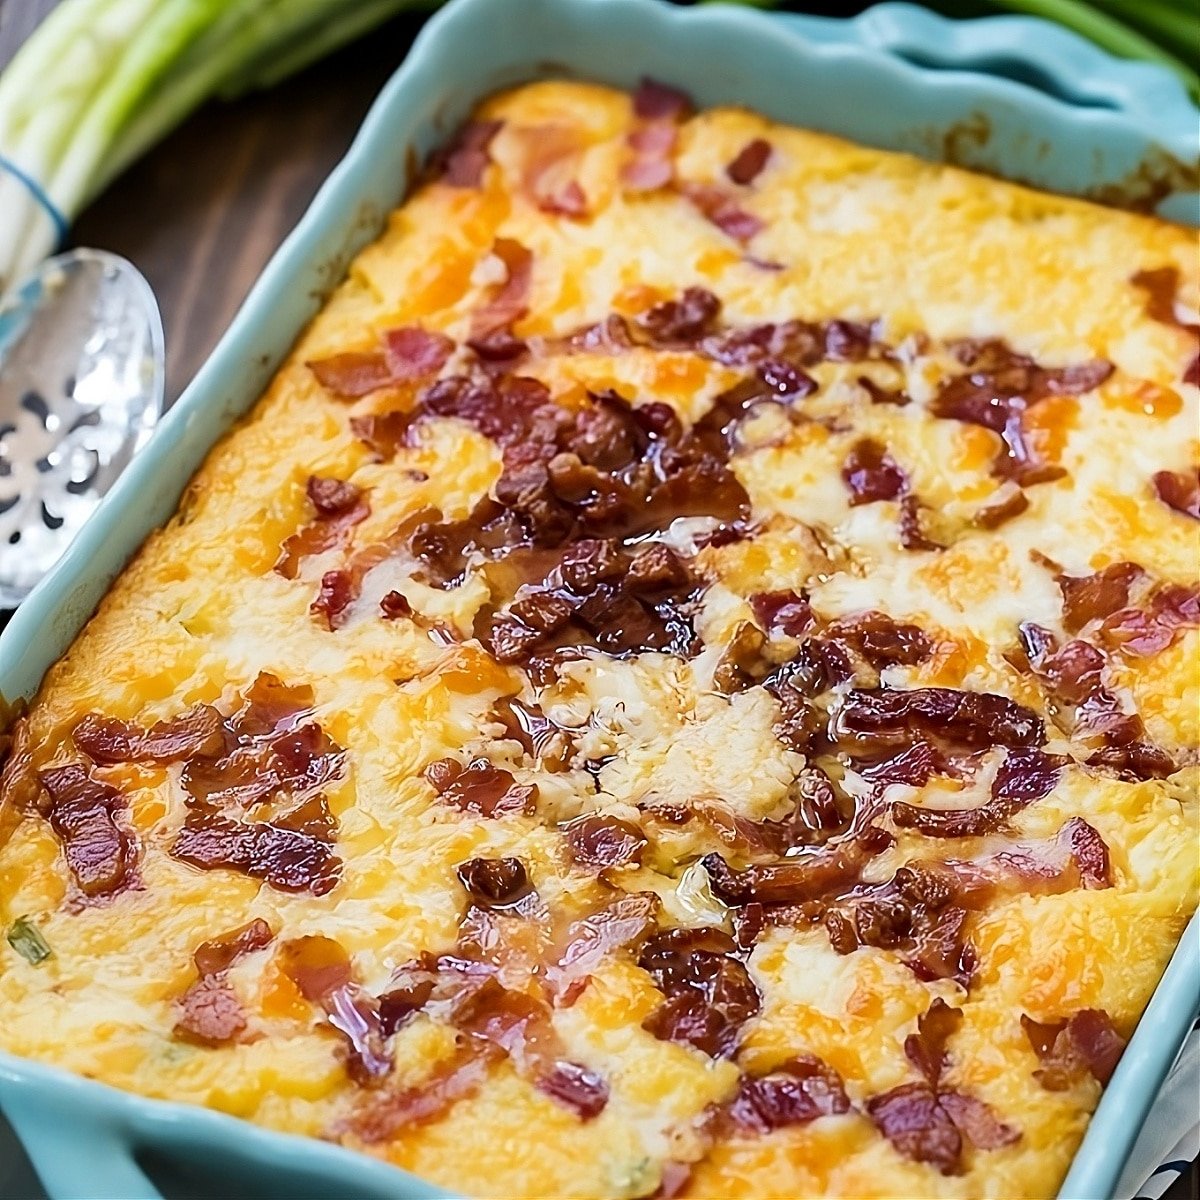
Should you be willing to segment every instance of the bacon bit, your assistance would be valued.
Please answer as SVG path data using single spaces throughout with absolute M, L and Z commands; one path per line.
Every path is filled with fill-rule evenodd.
M 384 334 L 387 360 L 392 374 L 392 382 L 401 382 L 429 377 L 438 373 L 454 350 L 454 341 L 443 334 L 414 327 L 388 329 Z
M 222 975 L 241 957 L 266 947 L 272 940 L 274 935 L 267 922 L 259 917 L 237 928 L 201 943 L 193 954 L 193 959 L 200 977 Z
M 574 1112 L 584 1122 L 596 1118 L 606 1105 L 609 1097 L 609 1087 L 606 1081 L 594 1072 L 577 1063 L 562 1060 L 547 1074 L 537 1079 L 535 1087 Z
M 498 910 L 513 909 L 520 911 L 529 907 L 528 902 L 532 897 L 536 902 L 537 896 L 523 863 L 517 858 L 506 857 L 497 859 L 473 858 L 459 865 L 457 874 L 462 884 L 474 901 L 485 908 Z
M 194 1044 L 214 1048 L 232 1043 L 246 1030 L 247 1022 L 240 1001 L 230 985 L 220 976 L 204 975 L 193 983 L 176 1002 L 179 1016 L 173 1030 L 175 1037 Z
M 732 239 L 743 244 L 752 238 L 764 228 L 763 220 L 740 207 L 737 197 L 716 184 L 684 183 L 680 185 L 680 192 L 688 199 L 704 218 Z
M 839 1074 L 818 1057 L 807 1053 L 781 1063 L 764 1076 L 741 1076 L 736 1093 L 724 1108 L 718 1119 L 731 1125 L 740 1134 L 766 1134 L 785 1127 L 808 1123 L 820 1117 L 848 1112 L 851 1106 Z
M 823 328 L 824 356 L 833 362 L 857 362 L 869 357 L 876 338 L 878 324 L 835 319 L 826 323 Z
M 436 1066 L 423 1083 L 395 1092 L 374 1092 L 347 1120 L 344 1129 L 353 1133 L 369 1146 L 390 1141 L 402 1130 L 430 1123 L 443 1117 L 455 1103 L 474 1094 L 482 1084 L 493 1062 L 502 1057 L 496 1049 L 475 1039 L 465 1039 L 452 1057 Z
M 1042 1066 L 1033 1073 L 1045 1089 L 1052 1091 L 1066 1091 L 1087 1071 L 1102 1085 L 1108 1082 L 1126 1045 L 1125 1039 L 1117 1032 L 1108 1014 L 1103 1009 L 1083 1009 L 1073 1014 L 1070 1018 L 1051 1023 L 1038 1023 L 1022 1013 L 1021 1024 Z
M 1127 658 L 1151 657 L 1170 647 L 1189 629 L 1200 626 L 1200 589 L 1173 584 L 1161 584 L 1152 592 L 1146 609 L 1122 609 L 1105 617 L 1099 631 L 1100 638 Z
M 408 599 L 399 591 L 393 590 L 385 594 L 380 601 L 381 613 L 385 619 L 392 620 L 412 617 L 414 611 Z
M 442 173 L 442 180 L 452 187 L 477 188 L 481 184 L 484 171 L 491 160 L 487 152 L 491 142 L 504 123 L 500 120 L 469 121 L 461 129 L 445 156 Z
M 943 545 L 931 539 L 924 533 L 920 516 L 921 507 L 916 497 L 904 494 L 899 500 L 899 529 L 901 545 L 907 551 L 934 551 L 944 549 Z
M 443 802 L 466 812 L 472 812 L 484 817 L 500 817 L 515 813 L 530 815 L 534 811 L 538 793 L 537 785 L 517 785 L 512 775 L 482 758 L 473 759 L 465 767 L 454 759 L 446 758 L 430 764 L 424 771 L 425 777 Z
M 600 910 L 571 924 L 565 933 L 564 944 L 548 974 L 561 999 L 565 991 L 575 983 L 588 977 L 611 952 L 638 944 L 654 929 L 662 901 L 654 892 L 625 893 Z
M 587 199 L 574 174 L 586 147 L 582 129 L 571 124 L 548 124 L 529 127 L 515 127 L 509 134 L 519 153 L 519 189 L 528 200 L 543 211 L 581 218 L 587 214 Z
M 132 836 L 118 825 L 116 817 L 125 807 L 125 799 L 117 789 L 90 777 L 82 765 L 71 763 L 62 766 L 40 770 L 37 776 L 51 799 L 48 814 L 50 823 L 62 844 L 65 859 L 79 889 L 88 898 L 108 897 L 132 880 L 137 846 Z
M 621 168 L 621 180 L 626 187 L 634 191 L 652 191 L 667 187 L 675 177 L 672 157 L 678 138 L 678 125 L 671 119 L 657 119 L 648 121 L 630 130 L 625 141 L 633 155 Z
M 478 340 L 502 328 L 506 329 L 528 312 L 528 299 L 532 279 L 533 257 L 532 252 L 516 240 L 497 237 L 490 252 L 502 261 L 507 272 L 505 281 L 485 305 L 473 314 L 471 326 L 471 340 Z
M 1184 371 L 1182 378 L 1182 382 L 1194 385 L 1200 388 L 1200 353 L 1197 353 L 1192 359 Z
M 1179 290 L 1180 272 L 1175 266 L 1169 265 L 1159 268 L 1138 270 L 1130 279 L 1131 284 L 1147 293 L 1146 312 L 1156 322 L 1176 326 L 1200 338 L 1200 326 L 1185 321 L 1180 318 L 1176 309 L 1176 298 Z
M 867 1114 L 898 1152 L 912 1160 L 934 1166 L 945 1176 L 961 1173 L 962 1138 L 949 1113 L 942 1108 L 935 1093 L 924 1083 L 906 1083 L 869 1099 L 866 1104 Z
M 857 383 L 868 395 L 872 404 L 885 404 L 897 407 L 904 407 L 911 403 L 911 397 L 901 389 L 888 389 L 880 386 L 867 375 L 857 377 Z
M 826 636 L 833 642 L 857 655 L 877 671 L 895 665 L 914 666 L 924 661 L 933 653 L 935 643 L 915 624 L 898 622 L 886 614 L 872 610 L 861 613 L 840 618 L 829 626 Z
M 1116 562 L 1091 575 L 1079 576 L 1058 575 L 1057 581 L 1063 596 L 1063 624 L 1068 633 L 1076 633 L 1093 620 L 1106 617 L 1128 605 L 1131 587 L 1146 577 L 1143 568 L 1133 562 Z
M 718 853 L 706 854 L 700 861 L 708 875 L 713 893 L 724 904 L 734 907 L 756 902 L 766 904 L 792 904 L 819 899 L 838 888 L 855 881 L 866 857 L 862 848 L 854 842 L 786 861 L 761 865 L 752 865 L 740 870 L 733 869 Z
M 998 340 L 960 342 L 956 352 L 967 371 L 944 382 L 929 408 L 934 416 L 982 426 L 999 435 L 1004 445 L 993 464 L 993 473 L 1023 486 L 1060 478 L 1066 473 L 1061 467 L 1041 463 L 1027 440 L 1022 418 L 1029 407 L 1051 396 L 1079 396 L 1101 385 L 1113 372 L 1113 364 L 1101 359 L 1060 368 L 1045 368 Z
M 91 712 L 82 718 L 71 733 L 77 748 L 98 764 L 111 765 L 129 762 L 176 762 L 195 756 L 214 756 L 224 749 L 224 732 L 221 714 L 209 704 L 197 704 L 178 716 L 155 724 L 145 729 L 133 723 Z
M 662 119 L 683 120 L 694 111 L 694 102 L 688 93 L 644 76 L 632 96 L 633 111 L 636 116 L 646 120 Z
M 961 1009 L 949 1006 L 941 998 L 935 998 L 928 1010 L 918 1018 L 918 1031 L 906 1037 L 904 1044 L 905 1055 L 932 1087 L 937 1088 L 948 1061 L 946 1043 L 960 1027 L 963 1015 Z
M 1025 512 L 1029 506 L 1028 496 L 1013 480 L 1006 480 L 1000 487 L 989 502 L 976 511 L 971 522 L 979 528 L 993 530 Z
M 980 1150 L 991 1150 L 1014 1144 L 1022 1138 L 1020 1131 L 1002 1122 L 986 1103 L 971 1095 L 952 1090 L 944 1090 L 938 1093 L 938 1103 L 949 1115 L 962 1134 Z
M 873 439 L 863 438 L 853 446 L 842 467 L 842 478 L 851 494 L 850 506 L 856 506 L 877 501 L 895 499 L 907 491 L 908 485 L 907 475 L 887 454 L 884 447 Z
M 806 595 L 788 589 L 766 593 L 756 593 L 748 598 L 758 624 L 767 633 L 780 632 L 789 637 L 798 638 L 815 624 L 815 618 Z
M 390 1074 L 393 1063 L 383 1044 L 383 1031 L 376 1004 L 353 983 L 350 956 L 336 940 L 319 935 L 308 935 L 282 942 L 276 956 L 280 969 L 295 985 L 305 999 L 324 1008 L 331 1026 L 346 1038 L 348 1071 L 360 1082 L 378 1080 Z
M 310 612 L 323 617 L 327 628 L 332 631 L 340 625 L 343 614 L 356 597 L 353 579 L 349 572 L 340 569 L 325 572 L 322 577 L 319 591 L 317 596 L 310 605 Z
M 919 733 L 926 737 L 979 750 L 997 746 L 1015 747 L 1044 744 L 1045 738 L 1044 724 L 1033 711 L 1003 696 L 990 693 L 967 692 L 944 688 L 909 689 L 859 689 L 848 692 L 836 720 L 837 731 L 853 738 L 890 742 Z
M 1170 508 L 1184 515 L 1200 520 L 1200 466 L 1190 471 L 1184 470 L 1176 472 L 1160 471 L 1155 474 L 1152 481 L 1155 492 L 1159 499 Z M 1200 358 L 1197 358 L 1197 368 L 1200 372 Z M 1200 378 L 1196 382 L 1200 384 Z
M 274 570 L 287 579 L 296 579 L 301 559 L 339 547 L 348 539 L 351 529 L 366 518 L 370 511 L 368 503 L 358 488 L 344 481 L 310 475 L 306 487 L 306 494 L 316 513 L 315 519 L 302 527 L 283 542 Z
M 406 411 L 394 410 L 383 413 L 351 416 L 350 427 L 355 436 L 367 445 L 374 455 L 374 461 L 391 461 L 401 447 L 407 444 L 409 430 L 416 414 Z
M 625 820 L 601 813 L 582 815 L 562 827 L 573 862 L 579 866 L 592 869 L 604 869 L 640 864 L 642 852 L 647 843 L 646 837 L 637 826 Z
M 743 964 L 733 957 L 737 948 L 729 936 L 717 928 L 675 928 L 655 935 L 643 947 L 637 964 L 651 975 L 667 1000 L 643 1022 L 643 1027 L 657 1038 L 690 1045 L 713 1058 L 734 1056 L 743 1024 L 761 1010 L 761 994 Z
M 976 809 L 924 809 L 899 801 L 892 806 L 893 821 L 900 827 L 917 829 L 928 836 L 953 838 L 985 835 L 998 830 L 1014 813 L 1049 794 L 1056 784 L 1063 768 L 1070 760 L 1061 756 L 1049 755 L 1035 748 L 1024 747 L 1009 750 L 994 780 L 989 801 Z
M 670 344 L 674 343 L 687 344 L 706 335 L 719 315 L 721 303 L 717 296 L 705 288 L 690 286 L 683 291 L 678 299 L 662 301 L 639 315 L 637 319 L 638 325 L 659 343 Z
M 1178 768 L 1169 754 L 1161 748 L 1145 742 L 1131 742 L 1126 744 L 1103 747 L 1095 752 L 1086 760 L 1087 765 L 1112 770 L 1123 777 L 1136 781 L 1158 778 L 1165 778 L 1173 774 Z
M 726 166 L 726 173 L 732 182 L 739 185 L 749 185 L 764 168 L 772 152 L 771 144 L 764 139 L 758 138 L 747 143 L 733 160 Z
M 292 892 L 307 891 L 316 896 L 324 895 L 336 885 L 340 877 L 341 863 L 325 840 L 287 828 L 280 822 L 239 822 L 209 814 L 190 814 L 170 850 L 172 857 L 202 869 L 227 868 L 263 881 L 280 890 Z
M 393 382 L 392 369 L 383 350 L 342 352 L 319 360 L 308 360 L 305 364 L 323 388 L 344 399 L 357 399 L 374 391 L 391 386 Z

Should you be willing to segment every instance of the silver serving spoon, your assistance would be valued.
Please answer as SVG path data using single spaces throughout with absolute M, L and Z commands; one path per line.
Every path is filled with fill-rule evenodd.
M 124 258 L 96 249 L 76 249 L 50 259 L 0 303 L 0 607 L 16 606 L 58 559 L 152 430 L 161 414 L 164 385 L 163 327 L 155 297 L 144 277 Z

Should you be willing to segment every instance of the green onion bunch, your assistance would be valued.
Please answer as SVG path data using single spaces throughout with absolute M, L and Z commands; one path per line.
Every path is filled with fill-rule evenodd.
M 368 30 L 403 8 L 421 7 L 424 0 L 61 0 L 0 75 L 0 154 L 9 166 L 0 161 L 0 293 L 53 250 L 57 232 L 44 207 L 18 172 L 34 180 L 67 223 L 115 177 L 209 97 L 232 98 L 248 90 L 270 86 Z

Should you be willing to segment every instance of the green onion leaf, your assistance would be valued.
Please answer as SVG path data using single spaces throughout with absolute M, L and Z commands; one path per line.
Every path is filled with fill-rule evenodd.
M 32 965 L 38 965 L 52 956 L 52 950 L 37 926 L 27 917 L 23 916 L 14 921 L 7 933 L 7 940 L 14 950 Z

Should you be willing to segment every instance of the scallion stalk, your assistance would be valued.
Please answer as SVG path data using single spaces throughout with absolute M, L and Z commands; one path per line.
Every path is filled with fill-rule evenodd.
M 68 222 L 117 175 L 212 95 L 228 96 L 275 83 L 407 7 L 427 7 L 438 0 L 238 0 L 62 0 L 0 75 L 0 155 L 40 183 L 52 203 Z M 56 229 L 37 200 L 15 174 L 0 168 L 0 294 L 54 249 Z
M 39 929 L 26 915 L 14 921 L 7 931 L 6 939 L 13 949 L 32 965 L 36 966 L 52 957 L 53 952 Z

